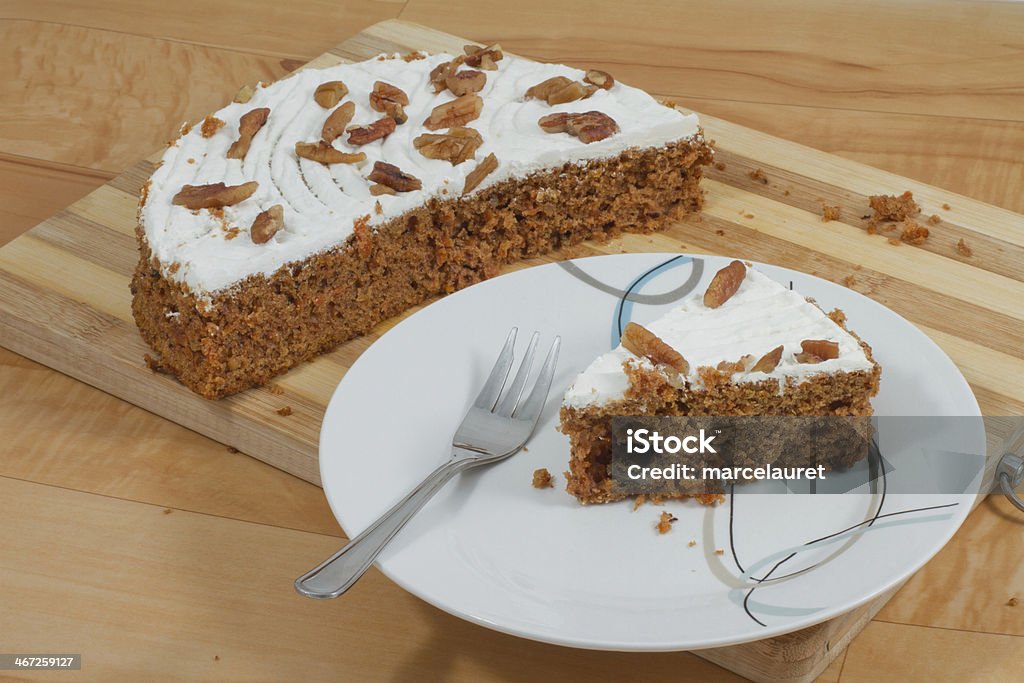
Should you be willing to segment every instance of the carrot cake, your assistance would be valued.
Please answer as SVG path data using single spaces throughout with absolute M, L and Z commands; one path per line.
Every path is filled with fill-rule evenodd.
M 571 451 L 567 490 L 583 503 L 600 503 L 626 497 L 614 490 L 610 469 L 612 453 L 612 418 L 618 416 L 756 416 L 760 415 L 869 416 L 873 412 L 870 400 L 878 391 L 880 371 L 868 345 L 845 327 L 845 315 L 838 309 L 826 314 L 813 302 L 739 261 L 733 261 L 715 275 L 705 293 L 687 298 L 661 318 L 647 325 L 627 324 L 618 347 L 596 359 L 567 389 L 561 410 L 560 430 L 570 437 Z M 718 499 L 710 495 L 702 503 Z
M 143 338 L 155 352 L 150 364 L 169 371 L 196 393 L 214 399 L 255 386 L 411 307 L 494 275 L 503 264 L 620 231 L 652 231 L 701 206 L 700 177 L 712 154 L 696 118 L 599 72 L 505 56 L 499 46 L 467 46 L 463 55 L 382 56 L 364 62 L 301 71 L 272 85 L 243 89 L 234 102 L 180 133 L 142 190 L 137 235 L 141 257 L 132 282 L 133 314 Z

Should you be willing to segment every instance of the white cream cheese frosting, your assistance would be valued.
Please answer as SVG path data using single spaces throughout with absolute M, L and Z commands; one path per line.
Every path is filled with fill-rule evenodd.
M 686 378 L 691 386 L 701 386 L 697 368 L 704 366 L 716 367 L 722 361 L 733 362 L 748 354 L 758 358 L 779 346 L 783 346 L 782 359 L 772 372 L 737 372 L 732 375 L 732 382 L 753 382 L 776 378 L 780 383 L 780 391 L 787 378 L 799 382 L 808 377 L 825 373 L 866 371 L 874 368 L 857 339 L 800 294 L 790 290 L 753 268 L 747 268 L 744 279 L 736 293 L 718 308 L 709 308 L 703 304 L 703 290 L 688 297 L 662 317 L 643 325 L 688 360 L 690 371 Z M 600 405 L 623 398 L 629 383 L 622 364 L 628 360 L 642 367 L 653 367 L 649 360 L 638 357 L 620 345 L 597 359 L 579 375 L 566 392 L 563 404 L 573 407 Z M 827 340 L 839 343 L 838 357 L 817 363 L 800 363 L 794 356 L 802 351 L 801 344 L 805 340 Z
M 544 64 L 506 55 L 486 77 L 481 116 L 465 125 L 477 130 L 484 140 L 473 158 L 454 167 L 449 161 L 424 158 L 414 147 L 413 138 L 428 132 L 422 124 L 434 107 L 455 97 L 448 91 L 435 94 L 429 82 L 430 70 L 453 57 L 443 53 L 408 62 L 397 58 L 380 58 L 321 69 L 305 69 L 269 86 L 257 88 L 249 103 L 233 103 L 212 114 L 226 124 L 207 139 L 197 125 L 170 144 L 150 182 L 139 220 L 152 253 L 160 262 L 164 276 L 183 283 L 200 296 L 222 290 L 254 274 L 270 275 L 281 267 L 339 245 L 352 233 L 355 221 L 368 216 L 371 229 L 435 197 L 460 197 L 467 174 L 492 152 L 500 164 L 474 191 L 501 181 L 574 162 L 613 157 L 627 149 L 659 146 L 700 135 L 697 117 L 660 104 L 646 92 L 618 83 L 583 100 L 552 106 L 541 100 L 524 98 L 527 89 L 555 75 L 582 81 L 585 72 L 562 65 Z M 349 93 L 340 101 L 356 104 L 352 125 L 366 125 L 384 116 L 369 106 L 369 95 L 378 80 L 400 87 L 409 96 L 408 121 L 386 138 L 358 147 L 350 146 L 345 135 L 333 142 L 336 149 L 367 154 L 365 162 L 325 165 L 295 156 L 295 143 L 317 141 L 330 110 L 320 107 L 312 97 L 320 83 L 339 80 L 346 84 Z M 537 123 L 542 116 L 558 112 L 576 112 L 601 111 L 615 120 L 621 131 L 603 140 L 587 144 L 567 134 L 546 134 Z M 253 196 L 236 205 L 224 208 L 222 217 L 206 209 L 195 211 L 171 203 L 184 185 L 237 184 L 255 180 L 260 185 Z M 387 162 L 421 180 L 423 190 L 373 197 L 366 178 L 377 160 Z M 238 136 L 240 116 L 262 106 L 271 109 L 267 122 L 255 136 L 244 160 L 228 159 L 225 153 Z M 264 244 L 253 243 L 248 230 L 259 213 L 278 203 L 284 207 L 284 228 Z

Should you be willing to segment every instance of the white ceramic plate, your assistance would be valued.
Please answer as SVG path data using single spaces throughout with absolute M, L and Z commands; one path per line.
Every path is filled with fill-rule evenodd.
M 575 647 L 645 651 L 696 649 L 755 640 L 806 627 L 852 609 L 909 577 L 946 543 L 969 512 L 972 495 L 899 493 L 852 495 L 743 495 L 742 487 L 723 505 L 708 508 L 687 500 L 632 510 L 631 502 L 583 507 L 565 492 L 561 475 L 558 489 L 532 489 L 531 473 L 540 466 L 561 474 L 568 464 L 568 439 L 556 431 L 561 393 L 579 371 L 618 340 L 618 324 L 653 320 L 685 292 L 702 290 L 728 258 L 629 253 L 530 268 L 482 283 L 442 299 L 395 326 L 359 358 L 336 390 L 325 415 L 320 446 L 322 482 L 331 507 L 348 535 L 358 534 L 448 456 L 451 437 L 486 376 L 510 327 L 520 327 L 519 353 L 533 330 L 541 330 L 544 349 L 555 333 L 563 336 L 562 352 L 549 403 L 527 451 L 489 468 L 461 475 L 422 510 L 382 554 L 377 566 L 400 586 L 441 609 L 481 625 L 528 638 Z M 974 396 L 954 364 L 921 332 L 887 308 L 848 289 L 799 272 L 763 264 L 766 274 L 816 299 L 824 309 L 843 308 L 853 329 L 871 344 L 884 373 L 874 405 L 877 415 L 980 416 Z M 936 442 L 950 450 L 984 454 L 984 433 L 978 420 L 977 429 L 938 430 Z M 670 534 L 658 535 L 653 527 L 663 508 L 679 518 Z M 754 581 L 795 550 L 765 584 Z M 819 543 L 804 544 L 859 524 L 854 530 Z M 871 527 L 863 523 L 875 513 L 882 515 Z M 635 301 L 623 301 L 623 291 L 630 288 Z

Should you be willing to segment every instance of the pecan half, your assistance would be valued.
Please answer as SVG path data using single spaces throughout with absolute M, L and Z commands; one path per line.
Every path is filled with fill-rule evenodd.
M 263 244 L 270 240 L 284 225 L 284 214 L 282 205 L 278 204 L 272 206 L 266 210 L 257 215 L 250 229 L 250 233 L 252 241 L 257 244 Z
M 482 47 L 474 45 L 464 45 L 465 59 L 465 63 L 472 67 L 487 70 L 497 70 L 496 62 L 503 59 L 503 53 L 499 44 L 493 44 L 486 47 Z
M 712 280 L 703 298 L 703 303 L 709 308 L 716 308 L 720 306 L 733 296 L 739 288 L 745 276 L 746 268 L 742 262 L 734 260 L 727 266 L 718 271 Z
M 396 86 L 380 81 L 376 81 L 369 96 L 370 105 L 374 110 L 387 114 L 398 124 L 406 123 L 407 117 L 403 107 L 409 104 L 409 99 L 406 93 Z
M 434 107 L 430 115 L 423 125 L 428 129 L 433 130 L 462 126 L 469 122 L 478 118 L 483 106 L 483 101 L 477 94 L 467 94 Z
M 222 182 L 197 186 L 186 185 L 172 198 L 172 203 L 192 210 L 218 208 L 237 204 L 253 195 L 258 187 L 257 181 L 250 181 L 240 185 L 228 186 Z
M 548 97 L 553 93 L 563 89 L 572 84 L 572 80 L 564 76 L 556 76 L 545 80 L 527 89 L 525 94 L 526 98 L 530 98 L 541 99 L 547 101 Z
M 201 135 L 205 138 L 210 138 L 225 125 L 224 121 L 211 115 L 206 117 L 203 121 L 201 127 Z
M 770 373 L 779 365 L 783 351 L 783 346 L 781 345 L 763 355 L 754 365 L 750 371 L 753 372 L 759 372 Z
M 491 153 L 480 162 L 477 165 L 466 177 L 463 192 L 464 194 L 470 192 L 478 186 L 482 180 L 496 169 L 498 165 L 498 161 L 495 155 Z
M 552 133 L 566 132 L 578 138 L 586 144 L 604 139 L 618 132 L 619 128 L 613 119 L 602 112 L 592 111 L 578 114 L 564 113 L 556 113 L 545 116 L 538 120 L 538 124 L 545 132 Z
M 389 116 L 385 116 L 370 124 L 365 126 L 356 126 L 348 129 L 349 134 L 348 143 L 357 146 L 361 146 L 386 137 L 395 131 L 397 125 L 395 120 Z
M 369 180 L 386 186 L 398 192 L 404 192 L 421 189 L 422 185 L 421 181 L 417 178 L 409 174 L 403 172 L 396 166 L 380 161 L 376 161 L 372 171 L 368 176 Z
M 334 107 L 348 92 L 347 86 L 342 81 L 331 81 L 320 84 L 314 92 L 314 100 L 322 107 L 326 109 Z
M 239 124 L 239 137 L 227 151 L 227 158 L 236 159 L 244 159 L 248 152 L 253 138 L 265 124 L 271 111 L 269 108 L 258 108 L 250 111 L 240 117 Z
M 323 126 L 321 137 L 324 142 L 330 143 L 342 135 L 354 116 L 355 110 L 355 102 L 349 101 L 343 104 L 333 111 L 327 118 Z
M 336 149 L 330 144 L 321 140 L 315 143 L 299 142 L 295 144 L 295 152 L 297 156 L 326 165 L 339 163 L 350 164 L 366 160 L 365 152 L 349 153 Z
M 572 116 L 568 122 L 568 132 L 577 137 L 586 144 L 602 140 L 618 132 L 619 128 L 615 121 L 609 116 L 599 111 L 591 111 Z
M 614 85 L 615 81 L 613 77 L 606 72 L 594 69 L 591 69 L 586 72 L 584 79 L 585 82 L 605 90 L 609 89 Z
M 568 125 L 570 118 L 575 115 L 568 113 L 561 112 L 547 115 L 538 120 L 538 124 L 546 133 L 553 133 L 568 132 Z
M 413 141 L 415 148 L 424 156 L 431 159 L 447 160 L 456 166 L 472 157 L 483 141 L 481 135 L 475 129 L 462 127 L 452 127 L 446 133 L 418 135 Z
M 447 88 L 447 77 L 456 72 L 459 66 L 463 63 L 465 58 L 463 56 L 459 56 L 450 61 L 442 63 L 432 69 L 429 75 L 429 79 L 435 93 L 439 93 L 443 91 Z
M 678 351 L 674 349 L 645 327 L 631 322 L 625 327 L 620 341 L 625 348 L 635 355 L 648 358 L 652 363 L 668 365 L 682 374 L 687 374 L 689 370 L 689 364 Z
M 839 346 L 837 342 L 826 340 L 802 340 L 801 345 L 802 351 L 807 354 L 811 354 L 823 360 L 834 359 L 839 357 Z
M 449 74 L 445 79 L 445 83 L 448 89 L 456 96 L 461 96 L 466 94 L 480 92 L 486 83 L 486 74 L 481 71 L 473 70 L 464 70 Z

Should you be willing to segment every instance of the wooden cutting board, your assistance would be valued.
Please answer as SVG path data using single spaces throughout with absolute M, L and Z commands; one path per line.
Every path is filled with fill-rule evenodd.
M 805 271 L 846 285 L 890 307 L 919 326 L 953 358 L 971 384 L 986 415 L 1024 415 L 1024 216 L 703 115 L 706 136 L 717 141 L 718 163 L 705 180 L 707 203 L 703 214 L 653 236 L 628 235 L 604 244 L 585 244 L 566 253 L 513 265 L 512 270 L 571 257 L 630 251 L 678 251 L 739 256 Z M 318 483 L 317 442 L 323 412 L 335 386 L 362 351 L 400 319 L 386 321 L 369 334 L 282 376 L 270 387 L 212 402 L 191 393 L 169 377 L 152 373 L 142 360 L 147 350 L 131 321 L 128 282 L 137 258 L 133 233 L 138 192 L 159 157 L 158 153 L 0 249 L 0 344 L 309 481 Z M 700 655 L 742 674 L 758 679 L 806 680 L 819 673 L 887 600 L 888 594 L 848 614 L 802 632 L 745 645 L 706 651 Z M 307 65 L 322 66 L 368 58 L 382 52 L 459 51 L 466 40 L 404 22 L 390 21 L 372 26 Z M 933 214 L 940 217 L 929 239 L 919 246 L 891 245 L 886 236 L 866 233 L 869 194 L 897 194 L 910 189 L 923 208 L 922 222 Z M 841 219 L 825 223 L 821 220 L 822 204 L 840 207 Z M 968 257 L 956 248 L 961 238 L 973 254 Z

